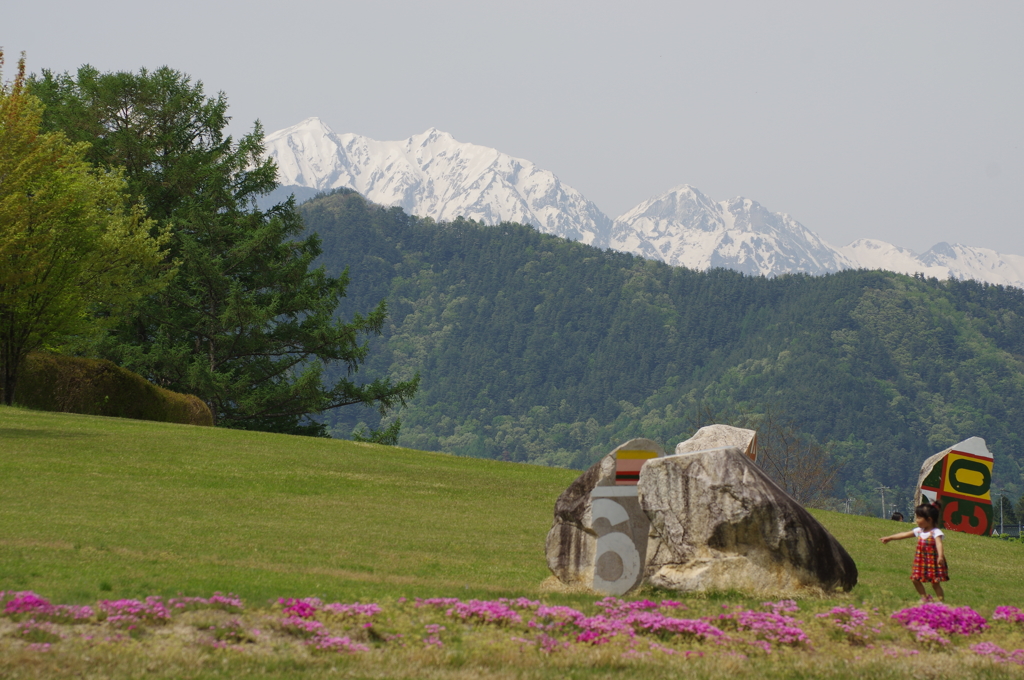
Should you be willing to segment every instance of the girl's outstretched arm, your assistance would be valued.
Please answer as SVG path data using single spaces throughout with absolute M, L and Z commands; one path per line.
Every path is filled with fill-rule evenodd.
M 904 532 L 880 538 L 880 541 L 884 544 L 889 542 L 893 540 L 900 540 L 910 538 L 914 536 L 913 530 L 908 532 Z

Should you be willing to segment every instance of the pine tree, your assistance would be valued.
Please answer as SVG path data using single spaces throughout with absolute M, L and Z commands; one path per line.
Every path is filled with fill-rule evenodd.
M 97 348 L 101 354 L 169 389 L 198 395 L 211 407 L 218 425 L 246 429 L 325 435 L 325 429 L 308 416 L 351 404 L 371 405 L 384 413 L 408 400 L 416 391 L 418 378 L 398 383 L 383 377 L 362 385 L 351 378 L 366 358 L 367 346 L 361 336 L 379 334 L 386 317 L 385 303 L 344 323 L 333 316 L 349 280 L 346 273 L 334 278 L 310 266 L 322 250 L 316 235 L 302 236 L 303 224 L 292 200 L 261 211 L 255 201 L 277 187 L 275 163 L 265 157 L 260 123 L 236 142 L 223 132 L 229 120 L 225 94 L 207 98 L 202 83 L 169 68 L 102 74 L 86 65 L 74 76 L 46 71 L 32 82 L 32 90 L 47 104 L 46 124 L 92 146 L 89 158 L 105 167 L 124 167 L 130 187 L 158 223 L 170 229 L 172 253 L 182 264 L 171 286 L 146 301 L 132 318 Z M 324 385 L 323 367 L 334 362 L 346 370 L 333 384 Z M 393 433 L 378 433 L 375 438 L 394 439 Z

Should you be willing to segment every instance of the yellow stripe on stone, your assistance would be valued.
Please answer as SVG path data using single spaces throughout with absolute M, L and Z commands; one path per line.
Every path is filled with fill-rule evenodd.
M 618 459 L 627 460 L 634 459 L 650 459 L 658 457 L 657 452 L 637 450 L 628 450 L 624 451 L 619 451 L 616 455 Z

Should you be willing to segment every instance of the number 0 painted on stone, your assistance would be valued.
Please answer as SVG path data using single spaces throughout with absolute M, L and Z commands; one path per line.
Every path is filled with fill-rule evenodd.
M 988 466 L 981 462 L 962 458 L 958 458 L 951 463 L 947 474 L 950 485 L 956 492 L 972 496 L 982 496 L 989 491 L 991 484 L 991 473 Z

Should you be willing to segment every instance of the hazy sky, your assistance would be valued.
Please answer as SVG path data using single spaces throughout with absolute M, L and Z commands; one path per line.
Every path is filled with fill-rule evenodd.
M 1024 255 L 1024 217 L 1019 206 L 1024 180 L 1024 3 L 910 2 L 605 2 L 601 1 L 325 2 L 94 0 L 35 0 L 6 7 L 0 15 L 0 44 L 8 54 L 7 77 L 19 51 L 27 51 L 29 70 L 73 70 L 85 62 L 107 71 L 169 65 L 228 95 L 236 133 L 261 118 L 268 133 L 317 115 L 336 131 L 400 140 L 431 127 L 536 163 L 586 195 L 612 217 L 680 183 L 690 183 L 717 200 L 743 195 L 795 218 L 837 247 L 859 237 L 881 238 L 921 252 L 942 240 Z

